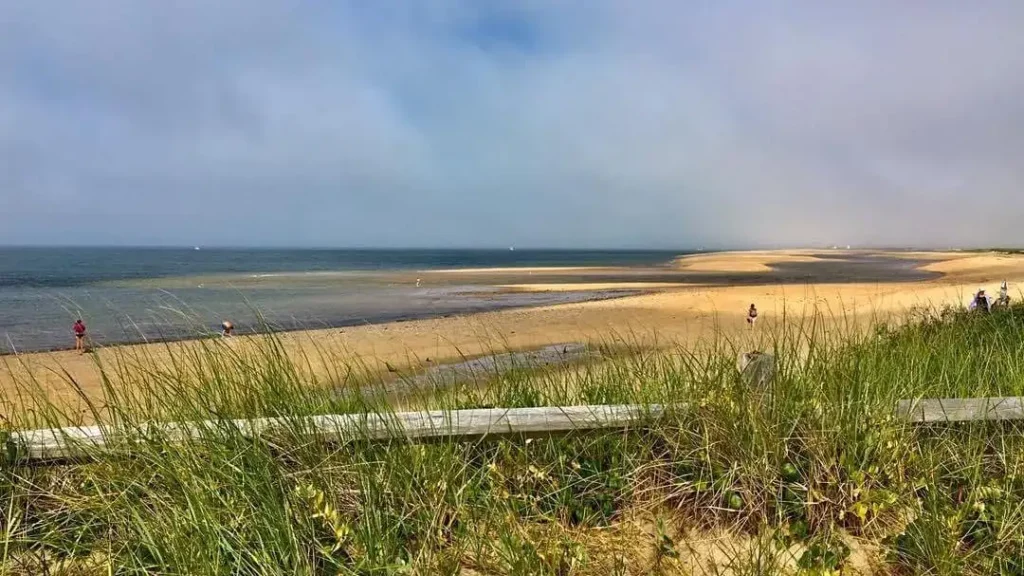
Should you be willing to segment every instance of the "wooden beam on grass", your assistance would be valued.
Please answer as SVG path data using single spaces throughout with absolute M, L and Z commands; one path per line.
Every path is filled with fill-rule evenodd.
M 449 438 L 455 440 L 518 434 L 548 434 L 587 430 L 628 428 L 647 423 L 661 417 L 664 411 L 661 405 L 587 405 L 560 407 L 472 409 L 467 410 L 345 414 L 289 418 L 266 418 L 216 421 L 212 420 L 193 423 L 152 423 L 127 431 L 94 426 L 33 430 L 12 433 L 8 441 L 24 461 L 57 460 L 77 457 L 104 450 L 130 453 L 133 444 L 149 442 L 177 444 L 225 435 L 252 437 L 280 434 L 320 439 L 328 441 Z
M 1011 420 L 1024 420 L 1024 397 L 992 397 L 990 398 L 941 399 L 901 400 L 897 406 L 897 414 L 909 422 L 918 423 Z

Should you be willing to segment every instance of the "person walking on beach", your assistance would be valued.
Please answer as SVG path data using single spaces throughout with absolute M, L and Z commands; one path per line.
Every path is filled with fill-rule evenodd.
M 755 304 L 751 303 L 748 312 L 746 320 L 751 328 L 753 328 L 758 316 L 758 312 L 756 308 Z
M 75 337 L 75 350 L 82 354 L 85 350 L 85 345 L 86 327 L 82 319 L 77 319 L 73 326 L 73 330 Z

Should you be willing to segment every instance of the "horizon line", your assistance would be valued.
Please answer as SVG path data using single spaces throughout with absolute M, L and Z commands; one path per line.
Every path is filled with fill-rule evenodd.
M 282 250 L 337 251 L 477 251 L 482 252 L 503 251 L 583 251 L 654 252 L 718 252 L 772 250 L 925 250 L 933 251 L 998 250 L 1016 250 L 1021 248 L 1006 246 L 940 246 L 868 244 L 864 245 L 836 244 L 792 244 L 733 246 L 713 245 L 699 245 L 695 247 L 629 246 L 514 246 L 357 246 L 279 245 L 239 245 L 223 244 L 197 245 L 175 244 L 85 244 L 72 245 L 64 244 L 0 244 L 0 249 L 137 249 L 170 250 Z

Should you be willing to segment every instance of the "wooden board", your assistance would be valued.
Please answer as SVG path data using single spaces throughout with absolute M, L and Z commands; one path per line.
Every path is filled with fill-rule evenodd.
M 991 398 L 901 400 L 897 403 L 897 414 L 910 422 L 922 423 L 935 422 L 952 422 L 1024 419 L 1024 397 L 993 397 Z
M 610 428 L 625 428 L 659 418 L 663 413 L 662 406 L 612 405 L 582 406 L 409 412 L 388 414 L 355 414 L 325 415 L 300 418 L 266 418 L 243 420 L 208 421 L 193 423 L 153 423 L 128 432 L 112 430 L 97 426 L 34 430 L 13 433 L 9 439 L 27 461 L 71 458 L 93 450 L 123 447 L 130 450 L 130 440 L 152 437 L 162 442 L 179 443 L 191 439 L 216 436 L 221 431 L 239 432 L 248 438 L 282 431 L 329 440 L 362 439 L 381 440 L 398 438 L 413 439 L 438 438 L 477 438 L 494 435 L 551 433 Z

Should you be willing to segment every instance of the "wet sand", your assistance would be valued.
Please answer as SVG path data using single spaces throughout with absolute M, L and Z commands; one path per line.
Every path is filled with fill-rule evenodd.
M 665 267 L 636 269 L 542 269 L 486 270 L 419 274 L 425 283 L 444 277 L 465 285 L 468 276 L 484 277 L 505 290 L 550 291 L 589 289 L 644 289 L 644 294 L 614 299 L 372 325 L 292 332 L 280 336 L 285 349 L 296 358 L 308 357 L 307 369 L 323 380 L 336 368 L 316 360 L 326 350 L 334 361 L 358 363 L 387 376 L 387 365 L 404 371 L 503 350 L 529 350 L 560 343 L 625 340 L 653 345 L 690 345 L 715 333 L 744 338 L 749 333 L 743 319 L 748 305 L 756 302 L 761 313 L 759 330 L 766 329 L 785 315 L 791 320 L 819 311 L 845 322 L 852 318 L 865 324 L 873 317 L 899 315 L 912 306 L 964 305 L 981 281 L 994 293 L 1002 279 L 1008 280 L 1013 297 L 1020 298 L 1019 285 L 1024 287 L 1024 257 L 986 253 L 910 253 L 781 251 L 775 252 L 699 254 L 700 270 L 692 270 L 685 257 Z M 48 397 L 74 408 L 80 403 L 73 388 L 66 383 L 65 370 L 90 398 L 102 396 L 97 360 L 109 365 L 119 352 L 145 353 L 155 362 L 168 362 L 177 347 L 189 344 L 144 344 L 108 349 L 84 357 L 69 351 L 0 357 L 0 386 L 8 396 L 31 377 Z M 248 338 L 238 336 L 222 344 L 233 347 L 250 346 Z

